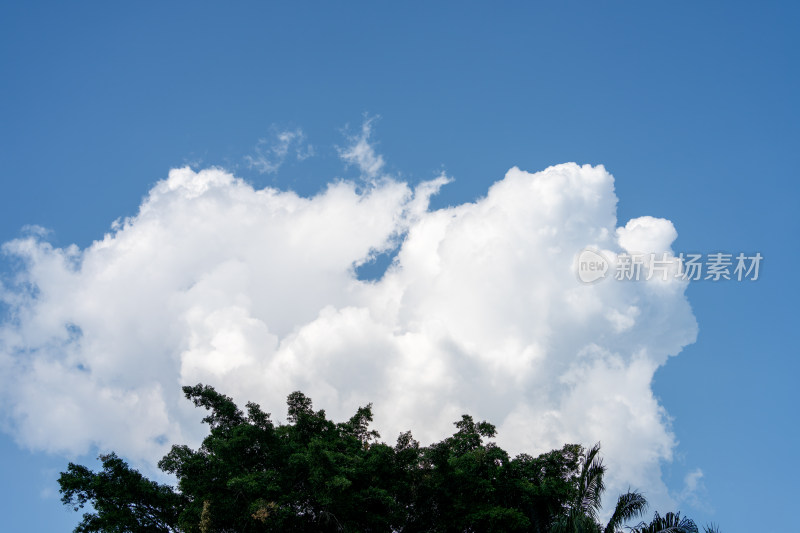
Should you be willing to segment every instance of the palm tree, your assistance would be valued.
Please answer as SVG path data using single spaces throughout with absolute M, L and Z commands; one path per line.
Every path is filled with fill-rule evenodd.
M 653 521 L 648 525 L 643 522 L 631 529 L 631 533 L 699 533 L 699 530 L 694 521 L 686 517 L 681 518 L 680 512 L 676 513 L 669 512 L 663 518 L 656 511 Z M 720 533 L 719 527 L 712 523 L 704 527 L 704 533 Z
M 601 500 L 605 487 L 603 479 L 606 469 L 599 454 L 601 445 L 597 443 L 591 448 L 585 451 L 580 458 L 581 468 L 578 480 L 578 491 L 569 511 L 554 523 L 551 529 L 551 533 L 614 533 L 620 530 L 623 523 L 639 516 L 643 513 L 647 505 L 646 498 L 636 491 L 630 491 L 619 496 L 614 512 L 605 528 L 602 528 L 598 521 L 598 515 L 601 508 Z
M 680 512 L 676 513 L 669 512 L 662 517 L 656 512 L 654 518 L 649 525 L 643 522 L 631 529 L 631 533 L 699 533 L 699 530 L 694 521 L 686 517 L 681 518 Z M 707 527 L 705 531 L 710 531 Z
M 636 491 L 630 491 L 619 496 L 615 509 L 603 533 L 614 533 L 620 530 L 623 524 L 628 521 L 642 515 L 647 507 L 647 502 L 643 495 Z

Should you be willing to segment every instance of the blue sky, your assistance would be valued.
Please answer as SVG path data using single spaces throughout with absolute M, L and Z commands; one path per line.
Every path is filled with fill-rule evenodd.
M 476 201 L 513 166 L 532 173 L 566 162 L 604 166 L 614 177 L 618 226 L 643 215 L 668 219 L 679 233 L 673 251 L 761 253 L 765 258 L 758 282 L 694 283 L 685 291 L 698 325 L 698 337 L 656 371 L 651 390 L 668 414 L 675 440 L 672 460 L 661 462 L 661 476 L 675 501 L 685 488 L 686 475 L 702 470 L 701 484 L 679 507 L 699 522 L 721 522 L 724 531 L 776 530 L 788 521 L 797 469 L 784 459 L 798 442 L 796 375 L 797 230 L 798 79 L 800 10 L 789 3 L 641 3 L 510 3 L 501 8 L 484 3 L 403 4 L 243 3 L 231 7 L 198 2 L 125 6 L 102 3 L 63 4 L 38 2 L 0 6 L 0 167 L 3 173 L 0 201 L 0 243 L 19 238 L 30 224 L 51 230 L 45 239 L 57 248 L 88 247 L 110 230 L 113 220 L 136 215 L 143 200 L 173 167 L 222 167 L 259 189 L 267 186 L 313 196 L 338 177 L 360 181 L 358 165 L 345 165 L 340 157 L 372 116 L 370 146 L 385 159 L 384 173 L 412 187 L 444 173 L 454 180 L 431 199 L 430 210 Z M 5 520 L 12 531 L 71 530 L 79 516 L 60 507 L 55 479 L 68 460 L 90 461 L 96 449 L 77 455 L 43 450 L 21 435 L 12 416 L 17 406 L 4 396 L 2 405 L 5 431 L 0 438 Z M 275 143 L 278 132 L 301 130 L 314 155 L 300 161 L 291 150 L 276 173 L 261 173 L 246 160 Z M 20 267 L 6 255 L 2 264 L 5 277 Z

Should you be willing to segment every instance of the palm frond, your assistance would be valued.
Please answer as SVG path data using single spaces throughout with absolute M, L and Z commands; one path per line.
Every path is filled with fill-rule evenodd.
M 619 496 L 614 512 L 605 529 L 605 533 L 614 533 L 626 522 L 642 515 L 646 509 L 648 504 L 644 496 L 640 492 L 628 490 L 628 492 Z
M 603 477 L 605 473 L 606 469 L 599 454 L 600 450 L 600 443 L 598 442 L 591 448 L 584 453 L 582 459 L 582 467 L 579 482 L 579 493 L 578 498 L 579 506 L 582 511 L 596 521 L 601 505 L 602 494 L 605 488 Z
M 669 512 L 662 518 L 657 511 L 653 520 L 649 525 L 642 523 L 631 529 L 631 533 L 700 533 L 694 521 L 686 517 L 680 518 L 680 512 L 676 513 Z

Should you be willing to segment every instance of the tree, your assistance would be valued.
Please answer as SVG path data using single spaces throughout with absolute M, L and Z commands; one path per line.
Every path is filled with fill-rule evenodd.
M 606 469 L 599 454 L 601 445 L 598 443 L 582 453 L 580 459 L 581 468 L 577 481 L 577 490 L 569 508 L 556 522 L 552 528 L 553 533 L 614 533 L 620 530 L 624 523 L 641 515 L 646 508 L 647 502 L 643 495 L 633 490 L 619 496 L 615 510 L 605 528 L 601 527 L 598 520 L 598 515 L 601 509 L 602 497 L 605 487 L 603 479 Z
M 81 522 L 75 529 L 75 533 L 104 532 L 151 532 L 158 533 L 175 531 L 177 511 L 185 500 L 171 488 L 146 479 L 137 471 L 130 468 L 122 459 L 113 453 L 100 456 L 103 468 L 102 472 L 96 474 L 83 466 L 70 463 L 66 472 L 62 473 L 58 479 L 63 504 L 72 506 L 76 512 L 90 502 L 95 513 L 85 513 Z
M 648 505 L 643 495 L 635 491 L 630 491 L 619 496 L 613 513 L 603 533 L 614 533 L 620 530 L 625 523 L 642 515 Z
M 360 408 L 348 422 L 336 424 L 326 418 L 324 411 L 313 411 L 311 400 L 299 392 L 292 393 L 287 400 L 289 425 L 276 426 L 257 404 L 248 403 L 246 415 L 238 409 L 233 401 L 209 386 L 184 387 L 186 396 L 211 412 L 204 420 L 211 426 L 210 434 L 196 452 L 185 446 L 174 446 L 159 464 L 162 470 L 177 475 L 179 492 L 189 499 L 180 512 L 178 525 L 183 532 L 201 531 L 200 523 L 212 531 L 325 531 L 388 530 L 398 522 L 401 514 L 388 486 L 396 477 L 392 448 L 375 442 L 377 434 L 367 429 L 373 415 L 370 406 Z
M 641 523 L 634 527 L 630 528 L 631 533 L 699 533 L 699 530 L 694 521 L 686 517 L 681 517 L 680 512 L 676 513 L 669 512 L 662 517 L 656 511 L 654 517 L 650 524 Z M 720 533 L 718 526 L 710 524 L 704 527 L 704 533 Z
M 483 443 L 496 435 L 496 428 L 487 422 L 475 422 L 472 417 L 465 415 L 455 424 L 458 430 L 453 436 L 422 450 L 420 454 L 421 462 L 412 485 L 414 491 L 413 508 L 403 531 L 493 531 L 504 532 L 523 531 L 546 532 L 553 519 L 565 509 L 566 502 L 573 494 L 572 480 L 577 472 L 577 445 L 569 445 L 535 459 L 523 454 L 512 460 L 507 453 L 492 442 Z
M 187 399 L 208 412 L 203 420 L 210 432 L 197 450 L 184 445 L 174 445 L 158 466 L 178 479 L 175 488 L 149 481 L 114 454 L 100 456 L 104 467 L 99 473 L 71 463 L 59 479 L 63 502 L 78 510 L 89 503 L 94 511 L 85 513 L 75 532 L 183 532 L 187 533 L 324 532 L 511 532 L 602 531 L 597 521 L 605 469 L 596 446 L 587 450 L 573 443 L 534 458 L 524 453 L 512 458 L 492 441 L 497 428 L 464 414 L 452 436 L 424 448 L 407 432 L 400 435 L 393 447 L 379 441 L 380 436 L 369 427 L 373 417 L 371 405 L 360 407 L 350 419 L 339 424 L 329 420 L 323 410 L 315 411 L 311 399 L 297 391 L 287 397 L 288 424 L 277 424 L 254 402 L 240 409 L 232 399 L 203 384 L 182 389 Z M 645 503 L 640 494 L 629 492 L 621 497 L 605 532 L 615 532 L 623 522 L 640 513 Z
M 648 524 L 642 523 L 631 529 L 631 533 L 700 533 L 696 523 L 690 519 L 685 517 L 681 518 L 680 512 L 676 513 L 669 512 L 662 517 L 656 512 L 652 521 Z

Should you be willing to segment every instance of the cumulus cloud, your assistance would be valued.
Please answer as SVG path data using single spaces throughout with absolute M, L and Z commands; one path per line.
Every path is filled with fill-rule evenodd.
M 609 470 L 610 492 L 640 487 L 659 508 L 673 503 L 660 476 L 660 462 L 671 460 L 676 443 L 666 412 L 652 393 L 651 381 L 657 368 L 695 339 L 696 324 L 680 281 L 603 282 L 585 286 L 577 281 L 574 258 L 587 245 L 613 256 L 634 247 L 640 252 L 667 252 L 676 234 L 669 221 L 644 217 L 617 228 L 613 177 L 603 168 L 568 163 L 531 173 L 513 167 L 477 201 L 430 211 L 427 200 L 449 180 L 444 176 L 414 187 L 385 177 L 366 190 L 340 180 L 310 199 L 271 188 L 258 189 L 220 169 L 174 169 L 148 193 L 138 212 L 86 249 L 53 247 L 37 233 L 6 243 L 2 249 L 24 265 L 1 289 L 10 317 L 0 328 L 0 396 L 5 426 L 24 446 L 73 455 L 97 446 L 152 464 L 174 442 L 198 443 L 203 431 L 194 408 L 180 396 L 179 385 L 206 382 L 242 401 L 254 399 L 281 418 L 287 393 L 300 388 L 337 419 L 349 417 L 358 405 L 375 402 L 377 429 L 391 442 L 401 430 L 412 429 L 418 439 L 430 442 L 453 432 L 452 423 L 466 412 L 498 424 L 500 444 L 512 451 L 543 452 L 569 442 L 602 444 Z M 369 122 L 353 145 L 341 153 L 367 176 L 378 176 L 384 163 L 368 143 Z M 377 281 L 359 281 L 354 267 L 400 242 L 399 251 L 386 273 Z
M 677 233 L 671 222 L 665 219 L 643 216 L 628 221 L 626 225 L 617 229 L 617 233 L 619 245 L 628 253 L 640 253 L 644 251 L 668 251 L 672 242 L 677 238 Z
M 300 162 L 314 155 L 314 147 L 306 142 L 306 137 L 301 129 L 278 131 L 274 128 L 270 138 L 260 139 L 256 146 L 254 155 L 249 155 L 245 157 L 249 167 L 255 169 L 262 174 L 276 173 L 291 154 Z

